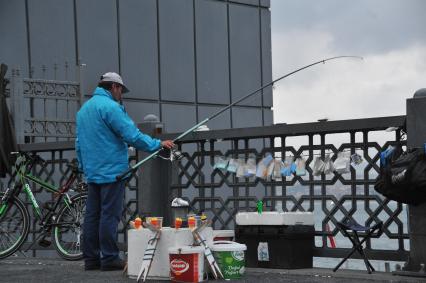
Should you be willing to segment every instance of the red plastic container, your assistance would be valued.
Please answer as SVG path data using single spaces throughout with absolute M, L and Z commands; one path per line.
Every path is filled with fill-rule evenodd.
M 170 270 L 170 277 L 171 281 L 176 282 L 203 282 L 204 266 L 204 248 L 197 246 L 185 246 L 183 247 L 175 247 L 169 248 Z

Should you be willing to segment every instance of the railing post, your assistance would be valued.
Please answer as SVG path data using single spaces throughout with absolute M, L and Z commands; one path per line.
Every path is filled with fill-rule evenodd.
M 79 59 L 78 66 L 78 71 L 77 69 L 78 74 L 77 74 L 79 86 L 79 91 L 78 95 L 79 101 L 79 107 L 80 109 L 83 104 L 83 97 L 84 97 L 83 93 L 85 89 L 84 88 L 84 79 L 86 64 L 81 63 Z
M 172 163 L 160 158 L 153 158 L 142 165 L 139 169 L 137 201 L 138 209 L 138 213 L 145 216 L 160 216 L 164 217 L 163 222 L 164 226 L 170 224 L 171 211 L 170 206 L 171 200 L 169 199 L 171 182 L 172 168 Z M 155 137 L 157 135 L 162 133 L 163 125 L 155 115 L 147 115 L 144 119 L 143 123 L 138 124 L 139 129 L 144 133 Z M 141 160 L 149 154 L 139 151 L 138 152 L 138 160 Z
M 426 203 L 417 206 L 409 205 L 409 217 L 408 221 L 409 223 L 410 249 L 409 259 L 404 269 L 408 271 L 419 271 L 421 263 L 426 263 Z M 423 147 L 426 142 L 426 112 L 424 111 L 426 108 L 426 97 L 407 99 L 407 145 L 409 148 L 416 147 Z
M 20 76 L 19 69 L 14 69 L 16 70 L 12 70 L 12 74 L 10 91 L 11 95 L 10 96 L 12 107 L 12 113 L 15 131 L 16 137 L 16 142 L 19 144 L 25 144 L 24 131 L 24 126 L 25 114 L 23 111 L 24 104 L 23 87 L 23 80 Z

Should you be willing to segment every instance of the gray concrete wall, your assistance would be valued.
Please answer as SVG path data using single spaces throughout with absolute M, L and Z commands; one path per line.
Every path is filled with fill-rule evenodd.
M 142 121 L 145 114 L 154 113 L 165 123 L 167 132 L 175 132 L 184 130 L 221 108 L 251 91 L 272 80 L 270 14 L 268 0 L 238 0 L 232 1 L 214 0 L 41 0 L 0 0 L 0 61 L 9 65 L 10 69 L 20 68 L 22 77 L 67 80 L 77 80 L 77 62 L 87 64 L 84 76 L 83 93 L 88 99 L 101 74 L 110 71 L 120 72 L 131 91 L 125 98 L 125 104 L 130 115 L 137 123 Z M 272 124 L 272 91 L 269 87 L 262 94 L 241 103 L 207 126 L 213 129 L 268 125 Z

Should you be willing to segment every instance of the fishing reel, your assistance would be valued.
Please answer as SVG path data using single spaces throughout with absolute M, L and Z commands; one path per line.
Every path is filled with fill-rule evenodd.
M 184 156 L 181 152 L 177 150 L 172 148 L 172 149 L 163 148 L 159 151 L 158 156 L 161 158 L 165 160 L 169 160 L 173 162 L 173 161 L 177 160 L 177 161 L 181 160 Z

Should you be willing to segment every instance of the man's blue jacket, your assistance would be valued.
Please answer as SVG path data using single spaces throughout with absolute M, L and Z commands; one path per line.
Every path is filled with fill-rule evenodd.
M 115 182 L 116 176 L 128 169 L 128 144 L 142 151 L 154 151 L 160 148 L 162 141 L 141 133 L 129 116 L 122 105 L 115 101 L 110 92 L 102 88 L 97 87 L 94 92 L 93 97 L 86 102 L 77 113 L 77 137 L 75 145 L 80 168 L 83 169 L 87 182 L 101 184 Z

